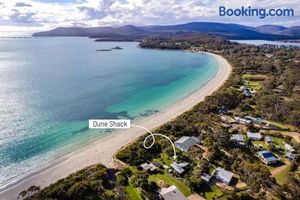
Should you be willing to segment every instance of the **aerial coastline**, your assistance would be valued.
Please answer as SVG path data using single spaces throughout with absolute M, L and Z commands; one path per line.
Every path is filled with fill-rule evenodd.
M 11 185 L 4 189 L 0 193 L 1 197 L 8 199 L 14 199 L 23 190 L 33 185 L 37 185 L 44 187 L 68 175 L 69 174 L 87 166 L 97 163 L 102 163 L 108 167 L 114 167 L 113 156 L 120 148 L 132 142 L 137 138 L 143 135 L 145 131 L 138 129 L 129 129 L 127 130 L 117 131 L 116 133 L 94 142 L 69 154 L 65 156 L 59 161 L 48 167 L 32 174 L 26 177 L 18 182 Z M 149 129 L 153 129 L 173 119 L 177 116 L 190 109 L 199 102 L 222 86 L 229 76 L 232 70 L 231 65 L 221 56 L 214 54 L 208 53 L 209 55 L 214 56 L 218 63 L 219 69 L 215 77 L 197 91 L 157 113 L 149 117 L 136 121 L 135 124 L 141 125 L 146 127 Z

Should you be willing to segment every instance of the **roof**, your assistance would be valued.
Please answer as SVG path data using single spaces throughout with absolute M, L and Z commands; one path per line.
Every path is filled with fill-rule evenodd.
M 230 183 L 231 180 L 233 176 L 233 173 L 222 168 L 218 167 L 216 170 L 215 177 L 216 177 L 226 183 Z
M 251 120 L 257 123 L 263 123 L 263 118 L 258 117 L 246 116 L 243 118 L 250 120 Z
M 173 185 L 167 188 L 162 188 L 160 192 L 160 193 L 162 196 L 164 200 L 186 200 L 186 199 L 182 193 L 178 190 L 176 186 Z
M 186 136 L 181 137 L 180 139 L 175 142 L 178 143 L 186 143 L 188 141 L 192 140 L 196 142 L 200 141 L 199 140 L 199 139 L 193 136 L 192 137 Z
M 264 138 L 266 142 L 273 142 L 273 141 L 272 137 L 268 136 L 264 136 L 266 137 Z
M 249 124 L 251 124 L 253 121 L 252 120 L 239 117 L 234 117 L 235 120 L 239 122 L 243 122 Z
M 193 136 L 192 137 L 186 136 L 184 136 L 179 139 L 180 140 L 175 141 L 175 146 L 180 149 L 184 151 L 186 151 L 190 148 L 194 146 L 195 144 L 199 142 L 199 139 Z
M 207 182 L 210 182 L 211 176 L 205 173 L 201 175 L 201 179 Z
M 153 171 L 157 169 L 157 166 L 156 166 L 152 163 L 147 164 L 149 163 L 144 163 L 140 165 L 142 168 L 142 169 L 147 171 L 148 170 Z
M 243 94 L 246 96 L 251 96 L 252 94 L 253 93 L 249 90 L 247 89 L 243 91 Z
M 248 87 L 247 85 L 244 85 L 240 86 L 240 88 L 241 90 L 245 90 L 249 88 Z
M 252 138 L 261 139 L 262 137 L 261 133 L 257 132 L 258 133 L 248 132 L 247 131 L 247 136 L 248 138 Z
M 287 150 L 294 152 L 295 150 L 290 144 L 286 143 L 285 142 L 284 148 Z
M 170 165 L 178 174 L 182 174 L 185 170 L 184 167 L 186 166 L 180 165 L 182 163 L 179 164 L 175 162 Z
M 238 134 L 232 134 L 230 138 L 230 140 L 240 142 L 244 142 L 244 139 L 242 135 Z
M 297 154 L 290 152 L 288 152 L 284 155 L 287 157 L 293 160 L 295 160 L 297 156 Z
M 258 154 L 258 155 L 262 157 L 268 162 L 278 161 L 278 159 L 272 152 L 268 151 L 260 151 L 256 153 Z
M 181 162 L 183 163 L 180 163 L 177 165 L 183 168 L 188 166 L 190 164 L 186 162 Z

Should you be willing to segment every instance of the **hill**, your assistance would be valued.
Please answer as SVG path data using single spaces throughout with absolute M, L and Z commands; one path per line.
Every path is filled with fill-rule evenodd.
M 229 39 L 258 39 L 273 40 L 296 39 L 300 39 L 300 26 L 288 27 L 272 25 L 267 25 L 255 27 L 247 26 L 236 24 L 232 24 L 209 22 L 192 22 L 183 24 L 164 26 L 139 26 L 129 25 L 117 27 L 94 27 L 90 28 L 76 27 L 61 27 L 48 31 L 35 33 L 32 35 L 36 37 L 41 36 L 62 36 L 64 37 L 69 36 L 99 38 L 99 40 L 126 40 L 130 41 L 135 40 L 139 40 L 146 37 L 175 34 L 182 32 L 187 33 L 207 33 L 220 36 Z

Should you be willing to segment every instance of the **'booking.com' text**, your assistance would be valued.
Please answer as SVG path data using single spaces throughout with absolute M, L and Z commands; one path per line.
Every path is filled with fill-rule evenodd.
M 252 17 L 257 17 L 261 19 L 263 19 L 267 17 L 289 17 L 294 16 L 294 9 L 288 8 L 278 8 L 274 9 L 274 8 L 269 9 L 261 8 L 252 8 L 251 6 L 245 7 L 243 6 L 239 8 L 227 8 L 224 6 L 219 6 L 219 16 L 233 16 Z

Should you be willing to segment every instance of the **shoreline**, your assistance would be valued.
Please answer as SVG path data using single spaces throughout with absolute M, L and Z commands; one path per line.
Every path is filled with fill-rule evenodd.
M 11 199 L 16 199 L 19 193 L 33 185 L 38 185 L 42 188 L 51 184 L 62 178 L 63 178 L 76 171 L 93 164 L 97 163 L 101 163 L 108 167 L 114 167 L 113 157 L 117 151 L 131 143 L 141 136 L 145 134 L 144 130 L 133 127 L 131 129 L 119 130 L 110 135 L 95 141 L 68 154 L 59 159 L 49 166 L 46 167 L 28 175 L 15 183 L 9 184 L 0 190 L 0 199 L 10 200 Z M 201 101 L 203 101 L 206 96 L 210 95 L 215 91 L 220 88 L 230 75 L 232 70 L 232 67 L 225 58 L 219 55 L 205 52 L 205 53 L 214 57 L 217 61 L 219 69 L 215 76 L 208 82 L 196 91 L 184 98 L 174 103 L 157 113 L 146 118 L 135 121 L 134 124 L 140 125 L 146 127 L 151 130 L 158 127 L 175 118 L 179 115 L 189 110 Z

